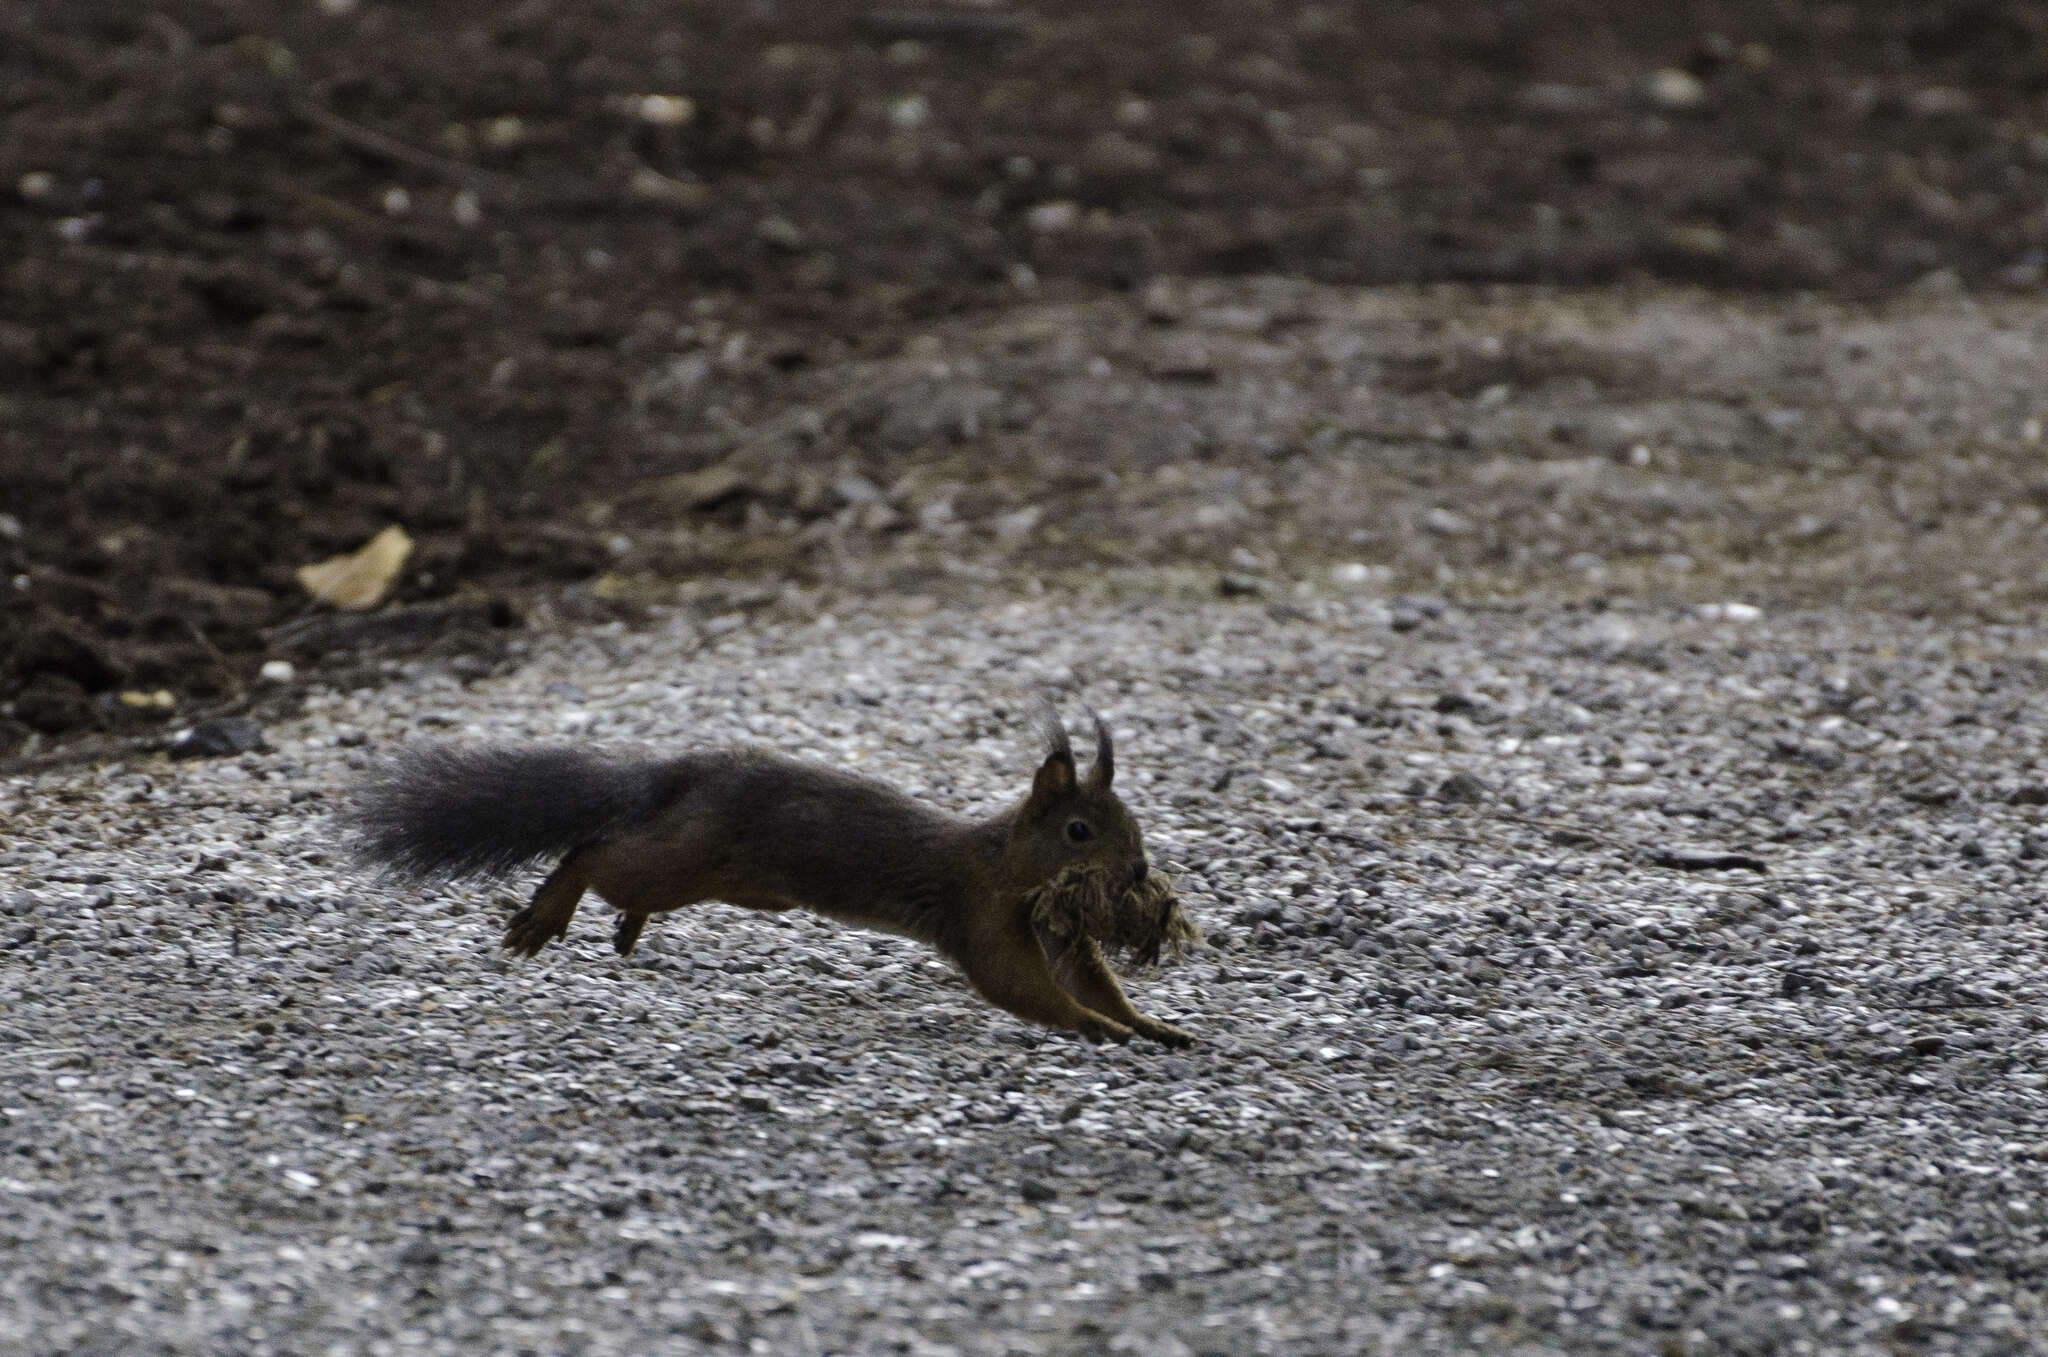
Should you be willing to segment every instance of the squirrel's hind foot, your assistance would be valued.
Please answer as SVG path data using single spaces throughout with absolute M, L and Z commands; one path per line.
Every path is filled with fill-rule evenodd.
M 621 911 L 618 916 L 612 939 L 615 951 L 621 956 L 629 956 L 634 950 L 638 939 L 649 916 L 644 913 Z
M 536 956 L 551 940 L 565 937 L 587 884 L 582 850 L 577 850 L 562 861 L 536 891 L 529 904 L 512 917 L 501 942 L 504 949 L 526 957 Z
M 501 947 L 517 955 L 528 957 L 535 956 L 552 940 L 566 936 L 567 927 L 566 920 L 558 923 L 554 918 L 537 915 L 535 908 L 530 905 L 513 916 L 501 941 Z

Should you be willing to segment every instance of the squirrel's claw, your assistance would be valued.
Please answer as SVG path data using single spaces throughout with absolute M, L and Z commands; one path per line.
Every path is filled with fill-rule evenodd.
M 1195 1044 L 1197 1039 L 1192 1033 L 1173 1025 L 1149 1019 L 1142 1019 L 1133 1025 L 1135 1031 L 1149 1039 L 1173 1049 L 1184 1049 Z
M 1118 1044 L 1127 1044 L 1134 1034 L 1131 1028 L 1119 1022 L 1096 1014 L 1087 1013 L 1076 1028 L 1082 1036 L 1093 1043 L 1112 1041 Z
M 536 920 L 534 909 L 529 906 L 513 916 L 501 941 L 501 947 L 518 955 L 529 957 L 535 956 L 553 939 L 564 935 L 565 929 L 558 929 L 551 920 Z

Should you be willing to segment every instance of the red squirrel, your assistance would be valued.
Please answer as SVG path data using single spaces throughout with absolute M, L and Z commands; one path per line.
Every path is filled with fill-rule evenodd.
M 354 807 L 353 823 L 366 858 L 419 883 L 504 875 L 535 861 L 555 860 L 552 871 L 510 923 L 501 945 L 526 957 L 565 935 L 584 892 L 594 891 L 618 911 L 612 945 L 629 955 L 650 915 L 711 900 L 774 913 L 794 908 L 923 941 L 953 961 L 984 998 L 1021 1018 L 1096 1040 L 1127 1041 L 1135 1033 L 1176 1048 L 1193 1042 L 1191 1033 L 1136 1012 L 1104 958 L 1101 941 L 1155 957 L 1163 940 L 1178 949 L 1201 938 L 1162 876 L 1150 870 L 1139 826 L 1112 788 L 1115 766 L 1111 734 L 1095 717 L 1095 761 L 1081 777 L 1064 725 L 1048 702 L 1042 714 L 1045 750 L 1028 795 L 1000 814 L 973 820 L 926 806 L 871 778 L 752 746 L 712 748 L 671 757 L 607 754 L 575 747 L 431 746 L 403 751 L 366 783 Z

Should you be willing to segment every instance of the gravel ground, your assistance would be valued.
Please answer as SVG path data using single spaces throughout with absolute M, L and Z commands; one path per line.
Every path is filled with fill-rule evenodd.
M 1325 584 L 1233 601 L 1174 577 L 1129 575 L 1096 590 L 838 607 L 796 594 L 748 616 L 675 613 L 654 629 L 532 637 L 507 672 L 468 682 L 419 662 L 377 692 L 316 692 L 260 753 L 49 772 L 0 784 L 0 1035 L 1 1350 L 42 1352 L 877 1351 L 986 1353 L 2039 1351 L 2048 1320 L 2043 942 L 2035 861 L 2048 850 L 2037 631 L 1881 614 L 1393 599 Z M 612 956 L 596 916 L 532 964 L 498 958 L 499 924 L 525 890 L 393 893 L 344 863 L 330 809 L 377 750 L 408 739 L 527 737 L 668 744 L 745 737 L 869 770 L 955 809 L 987 808 L 1022 790 L 1032 759 L 1023 703 L 1043 687 L 1101 707 L 1119 735 L 1119 781 L 1214 945 L 1133 985 L 1139 1006 L 1196 1031 L 1196 1049 L 1100 1048 L 1020 1026 L 907 942 L 714 906 L 658 920 L 630 962 Z

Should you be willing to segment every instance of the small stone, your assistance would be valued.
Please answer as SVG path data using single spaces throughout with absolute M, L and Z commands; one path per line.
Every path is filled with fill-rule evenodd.
M 1021 1180 L 1019 1186 L 1019 1194 L 1027 1203 L 1040 1204 L 1054 1200 L 1058 1195 L 1057 1190 L 1043 1180 L 1033 1177 L 1028 1177 Z
M 1788 970 L 1781 977 L 1779 989 L 1781 996 L 1789 998 L 1798 996 L 1803 993 L 1826 994 L 1831 987 L 1824 981 L 1808 973 L 1800 971 Z
M 710 206 L 714 196 L 711 189 L 699 182 L 671 177 L 646 166 L 640 166 L 634 170 L 628 182 L 628 189 L 635 196 L 646 201 L 673 209 L 680 214 L 694 214 Z
M 291 682 L 296 674 L 295 666 L 289 661 L 281 659 L 274 659 L 264 663 L 259 670 L 259 677 L 267 683 L 282 684 Z
M 1161 165 L 1159 153 L 1146 143 L 1115 132 L 1105 132 L 1093 137 L 1082 150 L 1079 164 L 1082 172 L 1094 179 L 1111 182 L 1122 182 L 1156 173 Z
M 998 540 L 1006 545 L 1015 546 L 1028 540 L 1037 529 L 1043 517 L 1043 508 L 1037 505 L 1028 505 L 996 517 L 991 525 Z
M 1372 582 L 1374 573 L 1371 567 L 1361 562 L 1345 562 L 1332 566 L 1330 572 L 1333 583 L 1342 588 L 1349 589 L 1357 589 L 1368 585 Z
M 1261 577 L 1241 572 L 1224 572 L 1218 576 L 1217 586 L 1218 592 L 1224 598 L 1243 598 L 1264 596 L 1269 590 L 1270 584 Z
M 695 105 L 689 98 L 680 95 L 648 94 L 639 97 L 634 106 L 634 112 L 641 122 L 660 127 L 678 127 L 690 122 L 695 116 Z
M 913 131 L 924 126 L 929 119 L 931 110 L 929 100 L 921 94 L 911 94 L 895 100 L 890 106 L 889 119 L 892 126 L 902 131 Z
M 1598 89 L 1552 82 L 1539 82 L 1524 87 L 1516 93 L 1517 102 L 1524 111 L 1541 115 L 1558 116 L 1577 115 L 1597 110 L 1601 106 L 1602 96 Z
M 722 1320 L 701 1311 L 693 1314 L 683 1325 L 680 1333 L 698 1343 L 715 1346 L 728 1345 L 736 1341 L 737 1334 L 733 1327 Z
M 1672 247 L 1685 254 L 1706 258 L 1717 258 L 1725 255 L 1729 247 L 1729 240 L 1726 232 L 1708 223 L 1676 223 L 1667 229 L 1664 237 Z
M 441 1250 L 432 1242 L 423 1238 L 415 1238 L 407 1243 L 399 1252 L 398 1261 L 401 1265 L 417 1267 L 438 1265 L 442 1259 Z
M 1459 771 L 1444 779 L 1437 787 L 1434 794 L 1439 801 L 1452 804 L 1476 804 L 1484 799 L 1488 790 L 1484 781 L 1470 771 Z
M 748 491 L 749 483 L 745 475 L 732 467 L 721 463 L 693 471 L 673 474 L 647 483 L 641 493 L 660 507 L 673 511 L 703 511 L 715 508 Z
M 1471 531 L 1472 525 L 1468 519 L 1452 510 L 1441 507 L 1433 507 L 1423 515 L 1423 527 L 1431 533 L 1442 536 L 1462 535 Z
M 204 721 L 174 736 L 166 751 L 173 760 L 227 756 L 267 749 L 262 728 L 257 722 L 246 718 L 230 717 Z
M 524 139 L 525 131 L 523 122 L 517 115 L 503 114 L 487 120 L 480 129 L 482 139 L 486 145 L 499 150 L 505 150 L 516 146 Z
M 1081 208 L 1074 202 L 1061 200 L 1043 203 L 1031 208 L 1026 215 L 1026 222 L 1032 230 L 1045 234 L 1055 234 L 1069 231 L 1079 224 Z
M 772 215 L 764 218 L 756 224 L 754 233 L 757 239 L 775 248 L 792 253 L 802 250 L 807 245 L 807 237 L 800 227 L 786 217 L 779 215 Z
M 1198 340 L 1190 338 L 1176 339 L 1169 335 L 1147 360 L 1147 371 L 1154 379 L 1200 385 L 1213 383 L 1218 375 L 1216 363 L 1208 347 Z
M 1978 99 L 1968 90 L 1952 86 L 1929 86 L 1913 92 L 1908 101 L 1913 112 L 1920 117 L 1966 116 L 1977 110 Z
M 1145 287 L 1140 300 L 1141 311 L 1146 320 L 1156 325 L 1178 324 L 1186 318 L 1188 307 L 1185 299 L 1176 285 L 1167 279 L 1154 279 Z
M 842 502 L 849 505 L 863 505 L 884 502 L 884 494 L 873 482 L 857 474 L 849 474 L 834 481 L 832 489 Z
M 1906 1045 L 1911 1054 L 1919 1056 L 1931 1056 L 1939 1054 L 1946 1048 L 1947 1042 L 1946 1038 L 1938 1034 L 1926 1034 L 1911 1038 Z
M 1697 108 L 1706 101 L 1706 87 L 1699 78 L 1682 69 L 1668 67 L 1652 72 L 1645 82 L 1645 92 L 1651 102 L 1666 110 L 1681 111 Z

